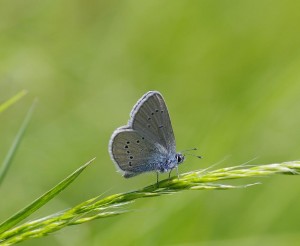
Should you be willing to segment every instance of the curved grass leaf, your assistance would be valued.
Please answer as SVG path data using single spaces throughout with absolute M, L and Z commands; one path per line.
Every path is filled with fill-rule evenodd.
M 0 234 L 10 229 L 18 223 L 29 216 L 34 212 L 45 204 L 57 195 L 75 180 L 79 175 L 95 158 L 94 158 L 79 168 L 74 172 L 54 187 L 34 201 L 29 205 L 18 212 L 0 225 Z M 1 244 L 1 238 L 0 240 L 0 246 Z
M 0 168 L 0 186 L 6 174 L 14 156 L 21 141 L 25 131 L 31 118 L 36 104 L 36 100 L 34 100 L 34 101 L 29 109 L 17 134 L 2 164 Z
M 38 219 L 24 223 L 0 234 L 0 245 L 10 245 L 34 238 L 39 238 L 62 229 L 68 226 L 85 223 L 96 219 L 109 217 L 128 212 L 124 207 L 138 199 L 156 197 L 161 195 L 172 194 L 186 190 L 226 190 L 231 189 L 246 188 L 257 183 L 242 185 L 233 185 L 214 183 L 222 180 L 241 179 L 253 177 L 261 177 L 279 174 L 296 175 L 300 175 L 300 161 L 285 162 L 273 164 L 254 166 L 237 166 L 219 169 L 210 171 L 206 170 L 194 171 L 180 175 L 180 179 L 173 177 L 169 179 L 161 180 L 158 184 L 154 184 L 137 190 L 123 193 L 115 194 L 99 199 L 99 196 L 88 200 L 72 208 Z

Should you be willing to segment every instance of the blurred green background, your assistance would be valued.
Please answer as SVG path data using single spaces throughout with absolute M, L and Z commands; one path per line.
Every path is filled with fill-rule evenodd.
M 1 187 L 0 217 L 1 221 L 29 203 L 94 156 L 97 160 L 66 190 L 30 218 L 36 218 L 71 207 L 85 200 L 102 193 L 106 195 L 140 188 L 155 181 L 155 174 L 147 174 L 126 180 L 117 173 L 107 151 L 109 138 L 114 129 L 127 123 L 132 106 L 147 90 L 157 90 L 162 93 L 168 105 L 179 150 L 197 147 L 204 160 L 189 157 L 179 170 L 183 172 L 207 167 L 224 159 L 218 167 L 237 165 L 256 158 L 251 164 L 265 164 L 300 159 L 300 113 L 300 60 L 299 3 L 295 1 L 109 1 L 12 1 L 5 0 L 0 2 L 0 102 L 4 101 L 23 89 L 27 89 L 30 93 L 13 107 L 0 115 L 0 155 L 3 159 L 33 99 L 38 96 L 39 103 L 14 161 Z M 232 181 L 233 184 L 262 181 L 262 185 L 240 190 L 222 191 L 190 191 L 170 196 L 140 200 L 128 207 L 133 212 L 119 216 L 68 228 L 45 238 L 28 241 L 22 245 L 207 245 L 298 245 L 300 239 L 299 226 L 300 178 L 296 176 L 277 176 L 270 178 Z

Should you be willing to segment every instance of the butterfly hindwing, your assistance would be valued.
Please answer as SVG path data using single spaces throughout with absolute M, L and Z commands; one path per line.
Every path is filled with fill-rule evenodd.
M 148 141 L 145 137 L 135 130 L 131 129 L 127 127 L 121 127 L 115 131 L 112 137 L 110 145 L 110 153 L 118 169 L 123 173 L 124 177 L 131 177 L 139 174 L 143 172 L 156 171 L 159 164 L 165 162 L 166 154 L 162 153 L 164 150 L 160 146 Z

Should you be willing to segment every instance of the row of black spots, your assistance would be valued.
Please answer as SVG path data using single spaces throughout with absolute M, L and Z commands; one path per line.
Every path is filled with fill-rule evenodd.
M 151 112 L 151 115 L 154 115 L 156 111 L 157 114 L 159 111 L 162 113 L 165 111 L 157 109 L 156 108 L 155 112 Z M 148 119 L 149 121 L 149 118 Z
M 130 141 L 127 141 L 125 146 L 123 147 L 126 149 L 130 148 L 129 147 L 128 145 L 130 144 Z
M 124 148 L 127 149 L 130 147 L 128 146 L 130 143 L 130 141 L 127 141 L 126 144 L 125 146 L 124 144 Z M 136 140 L 136 143 L 140 143 L 140 140 Z
M 155 112 L 153 112 L 151 112 L 152 117 L 155 113 L 156 112 L 157 114 L 160 110 L 161 113 L 165 112 L 162 110 L 156 109 Z M 149 115 L 148 117 L 148 121 L 150 121 L 152 119 Z M 147 127 L 149 128 L 152 126 L 149 124 L 147 124 Z M 162 126 L 158 127 L 160 128 L 164 127 Z
M 132 162 L 130 160 L 128 163 L 129 166 L 132 166 Z M 128 157 L 132 160 L 133 158 L 133 156 Z
M 152 119 L 149 115 L 148 117 L 148 121 L 150 121 Z M 147 127 L 150 128 L 152 126 L 149 124 L 147 124 Z M 152 115 L 154 115 L 153 111 L 151 114 Z
M 130 141 L 128 141 L 127 141 L 125 146 L 124 144 L 124 148 L 127 149 L 129 148 Z M 136 143 L 139 144 L 140 142 L 139 138 L 137 141 L 136 139 Z M 146 138 L 143 137 L 140 139 L 144 140 Z M 130 153 L 128 150 L 127 153 Z

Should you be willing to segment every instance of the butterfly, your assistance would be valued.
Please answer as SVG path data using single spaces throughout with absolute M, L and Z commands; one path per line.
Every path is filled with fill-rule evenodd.
M 176 168 L 178 176 L 178 165 L 182 163 L 185 158 L 183 154 L 176 151 L 176 144 L 170 118 L 167 107 L 162 95 L 157 91 L 149 91 L 140 98 L 133 108 L 130 114 L 130 118 L 127 125 L 117 128 L 112 135 L 109 144 L 109 151 L 111 158 L 114 162 L 118 171 L 126 178 L 128 178 L 147 172 L 157 172 L 157 183 L 158 181 L 158 173 L 169 172 L 169 177 L 172 170 Z

